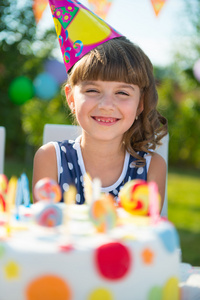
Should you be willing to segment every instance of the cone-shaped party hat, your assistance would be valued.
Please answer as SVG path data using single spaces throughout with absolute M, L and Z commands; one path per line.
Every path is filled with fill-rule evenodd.
M 82 57 L 91 50 L 95 48 L 99 45 L 111 39 L 121 36 L 120 34 L 104 21 L 79 2 L 75 0 L 49 0 L 49 2 L 55 25 L 56 31 L 60 45 L 65 65 L 67 71 Z

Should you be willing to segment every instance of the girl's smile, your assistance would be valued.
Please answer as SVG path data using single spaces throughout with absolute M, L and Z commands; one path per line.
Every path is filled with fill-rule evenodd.
M 97 122 L 98 122 L 98 124 L 105 126 L 111 126 L 113 125 L 121 119 L 109 117 L 99 116 L 92 116 L 93 119 Z

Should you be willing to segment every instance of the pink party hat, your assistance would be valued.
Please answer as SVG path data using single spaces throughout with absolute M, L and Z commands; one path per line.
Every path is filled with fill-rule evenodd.
M 87 53 L 91 50 L 95 48 L 99 45 L 111 39 L 122 36 L 122 35 L 115 30 L 109 25 L 104 21 L 79 2 L 75 0 L 49 0 L 49 2 L 55 25 L 56 31 L 60 45 L 62 53 L 65 66 L 67 71 L 79 60 Z

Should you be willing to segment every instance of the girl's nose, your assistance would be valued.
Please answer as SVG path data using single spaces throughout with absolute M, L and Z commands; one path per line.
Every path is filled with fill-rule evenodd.
M 103 95 L 100 100 L 99 103 L 99 105 L 98 105 L 100 109 L 111 109 L 113 110 L 115 105 L 113 97 L 110 95 Z

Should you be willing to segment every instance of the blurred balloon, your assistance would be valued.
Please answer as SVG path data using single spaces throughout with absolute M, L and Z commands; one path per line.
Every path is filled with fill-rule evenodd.
M 11 83 L 9 89 L 9 96 L 12 102 L 18 105 L 24 104 L 27 100 L 31 99 L 34 95 L 34 89 L 32 81 L 28 78 L 24 76 L 22 76 L 15 78 Z
M 160 12 L 167 0 L 151 0 L 152 5 L 155 13 L 156 15 L 157 16 L 158 16 Z
M 58 91 L 59 87 L 53 76 L 45 72 L 40 74 L 35 78 L 35 79 L 33 83 L 34 84 L 35 92 L 36 96 L 43 100 L 50 100 L 55 96 Z
M 193 69 L 193 73 L 196 79 L 200 82 L 200 59 L 198 59 L 194 65 Z
M 37 24 L 41 18 L 46 7 L 48 3 L 48 0 L 34 0 L 33 5 L 33 10 L 36 22 Z
M 96 14 L 101 18 L 105 20 L 108 13 L 110 9 L 112 2 L 112 0 L 88 0 L 88 2 L 92 11 Z
M 44 67 L 45 72 L 50 73 L 48 74 L 52 75 L 59 85 L 61 84 L 67 79 L 67 75 L 64 63 L 62 63 L 55 59 L 50 59 L 46 61 Z

